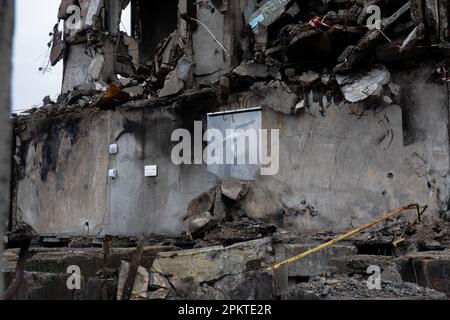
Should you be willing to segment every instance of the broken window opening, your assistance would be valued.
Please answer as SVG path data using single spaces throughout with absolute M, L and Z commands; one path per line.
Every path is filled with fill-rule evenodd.
M 133 0 L 131 12 L 132 36 L 139 41 L 140 60 L 142 64 L 145 64 L 151 60 L 152 55 L 156 52 L 158 44 L 162 42 L 166 38 L 178 28 L 178 0 L 153 1 Z
M 262 125 L 262 112 L 260 107 L 255 109 L 239 110 L 210 114 L 208 114 L 208 131 L 217 130 L 222 135 L 214 135 L 214 139 L 221 139 L 221 142 L 213 141 L 209 143 L 216 143 L 223 152 L 221 163 L 208 164 L 208 172 L 212 173 L 221 178 L 235 178 L 243 180 L 255 180 L 258 176 L 260 172 L 261 164 L 259 156 L 260 150 L 260 132 Z M 211 156 L 218 157 L 215 153 Z
M 120 24 L 120 31 L 125 33 L 130 36 L 131 36 L 132 25 L 131 22 L 131 7 L 129 4 L 122 12 L 122 14 Z

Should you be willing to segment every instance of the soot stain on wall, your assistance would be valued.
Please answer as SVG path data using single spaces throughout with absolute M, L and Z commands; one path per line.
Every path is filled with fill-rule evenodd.
M 49 172 L 56 172 L 57 167 L 59 151 L 61 144 L 61 140 L 64 135 L 64 133 L 68 135 L 71 145 L 73 145 L 77 142 L 80 129 L 80 123 L 81 119 L 76 117 L 71 117 L 63 120 L 63 121 L 50 118 L 47 121 L 44 126 L 45 138 L 43 139 L 42 152 L 42 160 L 40 166 L 40 176 L 42 181 L 46 181 Z

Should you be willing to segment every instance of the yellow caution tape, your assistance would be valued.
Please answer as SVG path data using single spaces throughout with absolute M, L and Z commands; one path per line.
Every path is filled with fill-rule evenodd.
M 417 204 L 412 204 L 407 206 L 388 213 L 381 217 L 375 220 L 360 227 L 356 228 L 349 232 L 332 240 L 291 258 L 273 265 L 271 269 L 275 270 L 279 269 L 284 266 L 295 262 L 303 258 L 323 249 L 343 240 L 353 235 L 371 227 L 390 218 L 400 214 L 408 210 L 417 210 L 420 219 L 421 214 L 426 210 L 420 212 L 420 206 Z

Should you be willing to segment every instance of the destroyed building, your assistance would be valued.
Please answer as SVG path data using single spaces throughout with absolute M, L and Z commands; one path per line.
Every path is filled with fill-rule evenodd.
M 25 224 L 31 227 L 40 247 L 28 261 L 26 282 L 17 296 L 40 299 L 48 293 L 47 287 L 68 298 L 200 299 L 411 298 L 441 299 L 450 294 L 448 286 L 450 275 L 450 189 L 449 2 L 436 0 L 168 0 L 164 1 L 120 0 L 62 0 L 52 35 L 51 64 L 64 63 L 62 90 L 57 102 L 45 98 L 43 106 L 15 116 L 15 137 L 10 229 L 12 234 Z M 244 128 L 279 130 L 279 166 L 274 175 L 259 175 L 263 163 L 220 166 L 195 161 L 191 164 L 175 164 L 172 155 L 175 145 L 172 134 L 181 127 L 198 136 L 196 121 L 205 129 Z M 418 204 L 427 210 L 418 220 L 414 212 L 396 217 L 283 268 L 267 271 L 273 265 L 409 204 Z M 66 293 L 66 267 L 75 264 L 84 265 L 83 290 Z M 367 267 L 375 265 L 382 269 L 383 290 L 367 290 Z M 120 31 L 121 14 L 128 5 L 132 11 L 130 35 Z M 14 268 L 18 253 L 12 250 L 6 253 L 7 267 Z M 86 246 L 84 254 L 73 249 Z

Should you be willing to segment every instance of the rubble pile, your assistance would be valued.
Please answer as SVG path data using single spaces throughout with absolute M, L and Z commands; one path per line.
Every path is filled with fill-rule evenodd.
M 447 60 L 449 43 L 447 3 L 428 0 L 390 1 L 318 1 L 273 0 L 263 2 L 251 16 L 241 35 L 240 44 L 243 61 L 240 65 L 222 74 L 218 80 L 209 84 L 223 101 L 231 99 L 230 93 L 249 90 L 262 100 L 263 106 L 268 106 L 279 112 L 290 114 L 305 110 L 322 116 L 332 101 L 338 103 L 342 94 L 347 102 L 354 103 L 375 97 L 390 105 L 398 100 L 401 93 L 397 85 L 392 82 L 389 69 L 385 66 L 432 56 L 436 61 L 437 73 L 429 76 L 439 80 L 447 81 Z M 175 31 L 158 43 L 145 62 L 139 59 L 138 43 L 131 37 L 117 30 L 111 33 L 104 26 L 102 15 L 95 15 L 101 8 L 98 1 L 91 4 L 87 1 L 82 4 L 82 18 L 85 22 L 80 31 L 67 30 L 62 33 L 56 24 L 53 34 L 51 62 L 56 65 L 79 41 L 86 41 L 86 45 L 95 52 L 89 67 L 88 82 L 65 89 L 56 103 L 46 98 L 41 112 L 48 111 L 55 112 L 54 108 L 89 108 L 112 109 L 125 105 L 129 107 L 144 103 L 126 103 L 135 100 L 146 100 L 144 106 L 155 105 L 186 90 L 197 90 L 204 86 L 195 76 L 193 68 L 196 64 L 188 38 Z M 123 48 L 114 63 L 116 72 L 103 75 L 97 70 L 111 69 L 106 67 L 107 54 L 104 49 L 112 43 Z M 186 14 L 179 18 L 194 30 L 202 26 L 193 18 Z M 73 2 L 62 1 L 58 19 L 63 20 L 70 18 L 64 13 Z M 35 108 L 24 112 L 24 116 L 39 110 Z M 130 1 L 122 1 L 121 5 L 124 9 Z
M 402 284 L 386 282 L 382 283 L 382 289 L 378 290 L 372 290 L 367 288 L 366 278 L 359 276 L 349 277 L 343 276 L 328 278 L 319 277 L 311 279 L 309 282 L 300 284 L 288 294 L 282 296 L 282 299 L 293 300 L 303 299 L 312 300 L 334 300 L 338 299 L 347 300 L 375 300 L 379 299 L 396 300 L 394 299 L 416 300 L 420 299 L 425 300 L 447 300 L 446 295 L 427 288 L 421 287 L 415 284 L 406 282 Z

